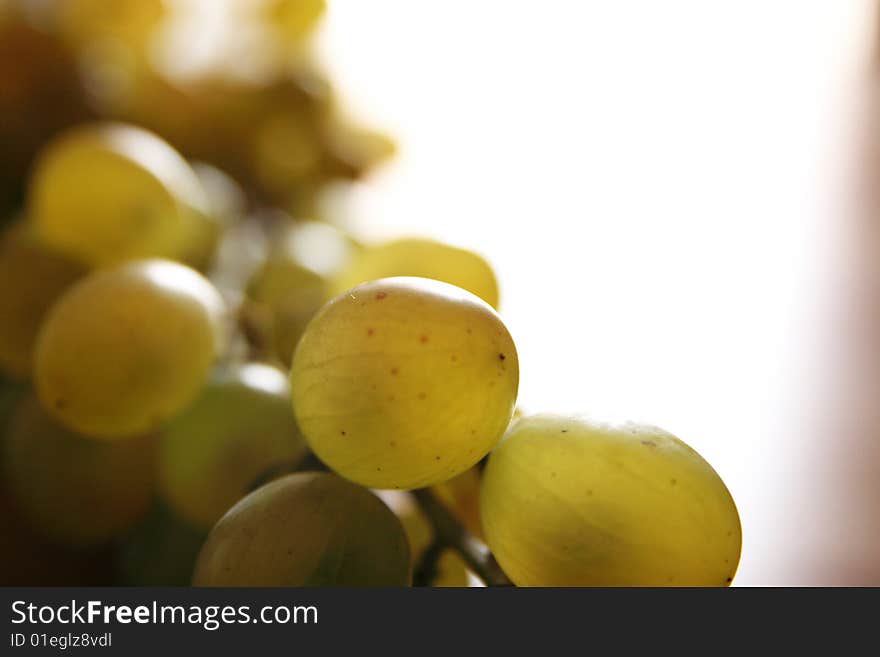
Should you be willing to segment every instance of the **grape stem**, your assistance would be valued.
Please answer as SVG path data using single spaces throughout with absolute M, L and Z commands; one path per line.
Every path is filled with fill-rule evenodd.
M 434 528 L 435 540 L 415 572 L 419 578 L 432 570 L 436 571 L 436 561 L 444 547 L 455 550 L 462 558 L 470 570 L 475 574 L 488 586 L 508 586 L 512 585 L 485 544 L 470 533 L 433 493 L 429 488 L 410 491 L 419 507 Z M 430 563 L 431 558 L 435 563 Z

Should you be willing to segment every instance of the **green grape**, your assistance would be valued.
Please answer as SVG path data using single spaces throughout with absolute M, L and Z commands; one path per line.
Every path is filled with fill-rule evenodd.
M 330 290 L 332 294 L 339 294 L 363 282 L 382 278 L 400 276 L 414 276 L 442 281 L 462 288 L 481 298 L 493 308 L 497 308 L 499 300 L 497 281 L 489 264 L 477 254 L 432 240 L 411 238 L 398 240 L 366 248 L 332 280 Z
M 7 492 L 0 491 L 0 579 L 0 586 L 108 586 L 113 584 L 113 555 L 107 548 L 93 549 L 78 549 L 60 545 L 49 540 L 31 527 Z
M 39 243 L 25 225 L 14 224 L 0 235 L 0 368 L 9 374 L 21 378 L 29 377 L 32 369 L 34 345 L 43 318 L 57 297 L 70 285 L 86 271 L 77 263 Z
M 36 529 L 60 543 L 75 546 L 88 546 L 104 543 L 125 533 L 149 508 L 155 480 L 155 440 L 150 436 L 140 436 L 124 442 L 110 443 L 92 440 L 67 430 L 52 419 L 32 394 L 22 400 L 17 407 L 3 445 L 3 466 L 5 482 L 24 515 Z
M 178 517 L 162 503 L 155 503 L 150 512 L 120 544 L 117 568 L 119 583 L 126 586 L 189 586 L 198 553 L 207 536 L 207 531 L 194 528 Z
M 45 407 L 67 426 L 91 437 L 113 439 L 152 431 L 190 403 L 201 389 L 224 342 L 221 328 L 223 302 L 214 287 L 192 269 L 168 261 L 146 260 L 92 273 L 71 287 L 50 310 L 38 337 L 35 367 L 35 385 Z
M 262 340 L 270 344 L 273 352 L 280 362 L 289 365 L 295 348 L 309 321 L 329 298 L 327 277 L 338 270 L 347 262 L 358 247 L 353 240 L 334 227 L 315 221 L 296 223 L 281 237 L 280 244 L 250 280 L 247 287 L 248 302 L 245 308 L 246 318 L 260 334 Z
M 482 301 L 466 291 L 441 282 L 415 278 L 392 278 L 365 283 L 331 300 L 311 321 L 294 354 L 291 376 L 293 406 L 301 431 L 318 457 L 342 476 L 372 488 L 421 488 L 455 477 L 477 463 L 497 442 L 508 425 L 515 404 L 518 384 L 518 358 L 512 338 L 496 313 Z
M 409 554 L 406 536 L 397 518 L 385 504 L 370 492 L 335 475 L 326 473 L 300 473 L 286 476 L 258 489 L 236 504 L 214 527 L 201 551 L 196 566 L 193 581 L 196 586 L 404 586 L 409 584 L 410 574 Z
M 480 508 L 486 541 L 503 569 L 516 585 L 527 586 L 729 586 L 740 558 L 741 528 L 736 506 L 722 480 L 705 460 L 679 439 L 658 428 L 633 424 L 607 425 L 570 417 L 539 415 L 517 420 L 492 454 L 484 474 Z
M 42 238 L 50 245 L 92 266 L 102 266 L 136 258 L 152 257 L 185 258 L 204 232 L 210 208 L 198 178 L 188 164 L 170 145 L 146 130 L 121 123 L 104 123 L 80 126 L 57 137 L 42 153 L 35 166 L 29 190 L 29 210 Z
M 296 426 L 289 400 L 289 388 L 285 375 L 274 367 L 258 364 L 248 364 L 217 373 L 196 401 L 166 427 L 161 441 L 159 463 L 159 490 L 167 504 L 186 521 L 198 528 L 210 529 L 229 508 L 246 494 L 259 475 L 276 464 L 294 462 L 304 456 L 306 448 Z

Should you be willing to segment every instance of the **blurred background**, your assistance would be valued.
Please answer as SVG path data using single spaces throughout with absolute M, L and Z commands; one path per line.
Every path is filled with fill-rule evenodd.
M 656 423 L 687 441 L 715 467 L 730 489 L 742 515 L 744 544 L 737 585 L 879 585 L 880 573 L 880 252 L 876 72 L 877 8 L 874 0 L 743 0 L 599 0 L 532 3 L 496 0 L 428 2 L 332 0 L 312 27 L 306 14 L 289 13 L 279 29 L 314 30 L 307 39 L 273 40 L 227 7 L 259 4 L 241 0 L 174 0 L 177 21 L 147 46 L 136 42 L 150 11 L 122 19 L 124 39 L 85 39 L 99 46 L 78 50 L 75 64 L 21 40 L 0 40 L 0 99 L 5 171 L 28 165 L 36 143 L 70 123 L 95 116 L 132 120 L 158 132 L 187 156 L 217 165 L 293 214 L 320 218 L 367 242 L 401 236 L 428 236 L 479 252 L 494 266 L 500 285 L 500 310 L 516 341 L 521 361 L 520 405 L 525 412 L 562 411 Z M 298 181 L 293 187 L 272 168 L 249 167 L 215 149 L 219 125 L 235 129 L 237 116 L 207 125 L 181 88 L 206 90 L 212 107 L 234 107 L 228 88 L 273 85 L 281 62 L 297 84 L 273 97 L 325 98 L 325 75 L 334 88 L 319 161 L 283 163 Z M 277 143 L 295 144 L 299 133 L 267 121 L 266 158 Z M 43 119 L 31 142 L 22 138 L 36 122 L 19 110 L 26 96 Z M 13 187 L 3 190 L 7 209 L 17 206 L 23 192 Z M 64 88 L 63 79 L 83 78 L 85 97 Z M 36 80 L 54 92 L 16 97 Z M 36 23 L 46 1 L 30 4 Z M 136 47 L 119 47 L 130 36 Z

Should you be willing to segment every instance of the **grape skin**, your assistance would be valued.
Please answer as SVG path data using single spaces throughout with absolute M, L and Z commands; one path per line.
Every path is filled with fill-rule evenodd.
M 276 480 L 251 493 L 232 508 L 215 526 L 202 549 L 196 564 L 193 580 L 195 586 L 407 586 L 410 580 L 410 559 L 406 536 L 397 518 L 387 506 L 372 493 L 333 474 L 325 473 L 298 473 Z
M 182 259 L 198 251 L 212 223 L 207 197 L 195 173 L 183 158 L 165 141 L 144 129 L 121 123 L 100 123 L 78 126 L 54 139 L 40 155 L 32 175 L 28 197 L 29 211 L 41 237 L 51 246 L 91 266 L 106 266 L 137 258 L 158 257 Z
M 732 580 L 740 557 L 741 530 L 737 509 L 725 485 L 709 464 L 683 442 L 659 428 L 634 424 L 604 425 L 577 418 L 541 414 L 516 421 L 492 454 L 484 474 L 481 502 L 482 523 L 487 543 L 507 575 L 519 586 L 728 586 Z
M 414 278 L 394 278 L 370 282 L 353 289 L 329 302 L 310 323 L 295 352 L 291 374 L 292 399 L 299 426 L 316 455 L 345 478 L 373 488 L 419 488 L 450 479 L 470 468 L 492 448 L 506 429 L 515 405 L 518 383 L 518 360 L 513 340 L 497 314 L 485 303 L 465 291 L 440 282 Z
M 490 265 L 480 256 L 472 252 L 432 240 L 417 238 L 405 238 L 365 248 L 330 282 L 330 292 L 335 295 L 366 281 L 389 277 L 407 276 L 427 278 L 442 281 L 464 289 L 479 297 L 495 309 L 499 307 L 499 294 L 497 281 Z
M 204 384 L 212 364 L 224 343 L 222 327 L 223 302 L 216 290 L 195 271 L 175 263 L 158 260 L 137 261 L 118 268 L 94 272 L 74 285 L 53 307 L 43 325 L 37 343 L 35 378 L 36 389 L 45 407 L 70 428 L 92 437 L 114 439 L 151 431 L 189 404 Z
M 294 462 L 305 454 L 305 443 L 297 429 L 289 401 L 289 388 L 285 375 L 275 368 L 259 364 L 248 364 L 217 374 L 193 404 L 172 420 L 162 433 L 159 462 L 159 490 L 165 501 L 184 519 L 197 528 L 210 529 L 224 513 L 248 492 L 249 488 L 260 475 L 276 464 Z

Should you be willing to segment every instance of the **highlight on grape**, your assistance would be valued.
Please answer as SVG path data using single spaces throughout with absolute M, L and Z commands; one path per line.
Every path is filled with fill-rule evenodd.
M 396 152 L 393 139 L 352 119 L 312 46 L 325 3 L 283 0 L 217 5 L 233 29 L 192 57 L 191 20 L 175 2 L 119 0 L 113 13 L 88 0 L 32 3 L 14 0 L 0 12 L 0 345 L 0 585 L 270 586 L 730 586 L 736 574 L 742 539 L 736 504 L 714 468 L 683 441 L 655 427 L 524 412 L 517 406 L 521 371 L 515 336 L 506 323 L 498 276 L 482 254 L 425 235 L 376 240 L 347 228 L 330 202 L 366 179 Z

